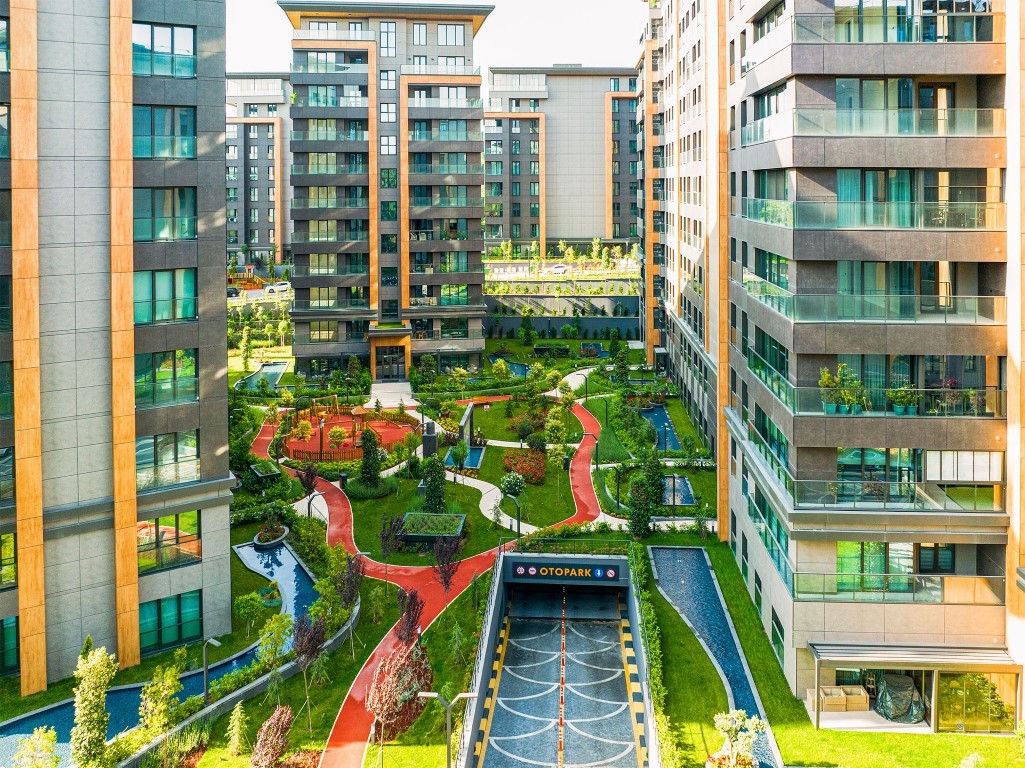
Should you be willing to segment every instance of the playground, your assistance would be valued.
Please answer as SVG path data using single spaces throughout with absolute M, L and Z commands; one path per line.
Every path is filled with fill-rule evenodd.
M 308 439 L 301 439 L 303 433 L 295 427 L 284 445 L 286 455 L 298 460 L 344 461 L 362 458 L 362 433 L 367 429 L 375 434 L 381 447 L 389 451 L 411 432 L 420 432 L 420 423 L 415 417 L 395 411 L 377 411 L 359 406 L 345 406 L 339 404 L 337 395 L 320 398 L 314 398 L 309 408 L 296 411 L 293 424 L 298 425 L 305 421 L 309 422 L 311 428 Z M 336 433 L 332 440 L 332 431 L 338 428 L 344 429 L 344 437 Z

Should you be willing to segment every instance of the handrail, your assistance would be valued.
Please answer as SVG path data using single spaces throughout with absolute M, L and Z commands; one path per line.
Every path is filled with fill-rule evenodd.
M 898 573 L 875 574 L 869 573 L 822 573 L 798 572 L 794 575 L 794 600 L 817 601 L 916 603 L 956 605 L 1004 605 L 1006 578 L 1001 576 L 946 574 Z

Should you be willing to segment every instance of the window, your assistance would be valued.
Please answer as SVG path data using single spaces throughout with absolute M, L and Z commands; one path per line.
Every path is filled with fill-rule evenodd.
M 397 113 L 396 108 L 396 104 L 392 103 L 382 103 L 380 105 L 381 123 L 392 123 L 396 122 L 396 117 Z
M 620 99 L 612 99 L 611 103 L 612 107 L 612 113 L 620 113 Z
M 620 175 L 620 161 L 612 161 L 611 167 L 611 171 L 613 175 Z
M 530 174 L 534 176 L 539 175 L 540 171 L 540 166 L 539 161 L 530 161 Z
M 531 196 L 535 196 L 536 197 L 540 195 L 540 187 L 539 182 L 530 182 L 529 188 L 530 192 L 529 192 Z
M 391 287 L 398 286 L 398 271 L 397 267 L 381 267 L 381 285 Z
M 539 224 L 533 223 L 530 226 L 530 235 L 533 239 L 539 237 Z
M 133 106 L 133 155 L 137 158 L 194 158 L 196 154 L 196 128 L 195 107 Z M 3 122 L 6 123 L 7 108 L 3 107 Z M 237 150 L 237 146 L 230 146 L 228 159 L 233 159 L 230 154 L 232 150 Z M 6 129 L 0 132 L 6 134 Z
M 14 586 L 17 582 L 17 562 L 15 542 L 15 532 L 0 534 L 0 589 L 5 589 Z
M 259 137 L 259 125 L 255 124 L 250 124 L 248 127 L 248 137 L 254 139 Z
M 180 78 L 194 78 L 196 61 L 195 50 L 195 32 L 194 28 L 142 23 L 133 23 L 133 74 L 137 76 L 158 76 Z
M 382 90 L 395 90 L 397 86 L 396 75 L 396 71 L 392 70 L 381 70 L 380 75 L 380 86 Z
M 16 673 L 19 669 L 18 617 L 14 616 L 0 620 L 0 653 L 0 676 Z
M 521 237 L 521 224 L 517 223 L 511 223 L 511 238 L 517 238 Z
M 226 169 L 226 182 L 238 182 L 238 166 L 228 166 Z
M 397 221 L 398 202 L 396 201 L 381 201 L 381 221 Z
M 613 92 L 618 92 L 620 89 L 620 78 L 616 77 L 612 77 L 610 80 L 610 90 Z
M 139 353 L 135 355 L 135 401 L 137 410 L 198 401 L 197 357 L 198 349 L 181 350 L 151 353 Z
M 774 652 L 780 664 L 784 665 L 784 629 L 774 609 L 771 611 L 771 641 Z
M 467 319 L 451 318 L 441 319 L 441 338 L 460 339 L 464 339 L 469 338 L 469 329 Z
M 250 187 L 248 198 L 250 202 L 259 202 L 259 188 L 255 187 Z
M 782 19 L 785 9 L 785 0 L 780 1 L 753 23 L 754 31 L 754 41 L 756 42 L 767 34 L 781 24 Z
M 253 117 L 257 117 L 259 114 L 259 108 L 257 104 L 248 104 L 247 107 L 248 112 L 248 116 Z
M 424 46 L 428 44 L 427 39 L 427 24 L 423 23 L 413 23 L 413 39 L 412 44 L 418 46 Z
M 539 155 L 540 147 L 540 141 L 535 139 L 530 141 L 530 154 L 535 155 Z
M 759 574 L 755 573 L 754 576 L 754 602 L 760 616 L 761 613 L 763 596 L 762 595 L 762 582 Z
M 529 204 L 529 212 L 531 217 L 539 217 L 540 213 L 539 203 L 533 202 Z
M 500 161 L 489 161 L 486 165 L 487 171 L 487 175 L 502 175 L 503 169 L 503 163 Z
M 397 188 L 397 169 L 380 169 L 380 186 L 383 188 Z
M 521 182 L 517 181 L 513 181 L 511 184 L 511 196 L 519 196 L 521 193 Z
M 440 286 L 440 306 L 463 306 L 469 304 L 468 295 L 468 285 L 458 285 L 444 284 Z
M 512 176 L 517 176 L 521 174 L 521 161 L 512 161 L 510 171 Z
M 509 214 L 513 217 L 521 217 L 521 203 L 517 202 L 512 202 L 510 207 L 511 209 Z
M 516 139 L 511 141 L 511 154 L 520 154 L 520 147 L 521 145 L 520 140 Z
M 487 146 L 487 154 L 500 155 L 503 153 L 503 140 L 489 140 Z
M 134 241 L 139 242 L 186 240 L 196 239 L 196 187 L 175 187 L 173 188 L 149 188 L 135 189 L 133 198 L 134 216 Z
M 180 432 L 136 437 L 137 490 L 142 491 L 194 482 L 200 478 L 198 430 L 190 430 Z
M 202 590 L 195 590 L 190 592 L 139 604 L 140 628 L 140 644 L 143 654 L 179 645 L 202 637 Z
M 274 145 L 272 144 L 267 146 L 266 157 L 267 160 L 274 160 Z M 269 177 L 273 180 L 273 166 L 270 166 L 270 172 Z
M 748 540 L 745 534 L 741 533 L 741 572 L 746 583 L 749 573 L 749 567 Z
M 427 56 L 419 55 L 414 55 L 412 58 L 412 64 L 414 68 L 422 69 L 427 67 Z
M 278 104 L 268 104 L 267 107 L 268 116 L 277 116 L 277 110 Z M 273 126 L 270 127 L 273 128 Z
M 137 555 L 140 574 L 158 570 L 174 568 L 201 562 L 202 558 L 200 520 L 200 511 L 191 511 L 177 514 L 164 516 L 148 520 L 137 525 Z
M 923 543 L 918 546 L 918 573 L 925 574 L 953 574 L 955 570 L 955 553 L 956 545 L 948 543 Z
M 227 229 L 226 232 L 226 238 L 227 244 L 232 245 L 237 245 L 239 241 L 238 240 L 238 229 Z
M 226 125 L 226 138 L 232 140 L 238 140 L 238 124 L 233 124 Z
M 392 57 L 396 56 L 396 22 L 380 22 L 380 53 L 382 57 Z
M 381 234 L 381 252 L 384 253 L 393 254 L 398 252 L 398 236 L 395 234 Z
M 380 150 L 382 155 L 395 155 L 397 152 L 397 137 L 393 136 L 380 136 Z
M 613 140 L 612 145 L 612 154 L 620 154 L 620 142 L 617 140 Z
M 438 46 L 465 46 L 465 41 L 464 33 L 465 31 L 464 25 L 458 24 L 438 24 Z

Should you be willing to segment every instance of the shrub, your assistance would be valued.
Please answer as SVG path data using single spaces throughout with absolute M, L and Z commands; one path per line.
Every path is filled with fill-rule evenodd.
M 376 487 L 367 486 L 361 479 L 353 479 L 348 481 L 345 490 L 346 495 L 351 499 L 358 500 L 368 500 L 381 498 L 395 492 L 398 485 L 398 480 L 393 476 L 389 476 L 380 479 Z
M 251 760 L 254 768 L 277 768 L 289 745 L 288 734 L 294 720 L 294 714 L 289 706 L 278 706 L 268 720 L 260 727 Z
M 547 445 L 546 435 L 542 432 L 538 431 L 528 435 L 525 441 L 529 449 L 536 452 L 543 453 L 546 451 Z
M 500 482 L 500 487 L 503 494 L 511 496 L 519 496 L 523 491 L 525 487 L 524 477 L 516 472 L 507 472 L 502 478 Z
M 368 429 L 363 431 L 362 436 L 363 457 L 360 467 L 360 480 L 366 488 L 376 488 L 380 482 L 381 465 L 377 435 Z
M 445 474 L 444 466 L 440 457 L 436 455 L 428 458 L 422 463 L 423 480 L 425 488 L 423 507 L 426 512 L 439 514 L 445 512 L 444 490 Z
M 503 467 L 506 472 L 514 472 L 522 476 L 525 482 L 534 485 L 542 485 L 545 479 L 546 469 L 544 454 L 536 451 L 514 449 L 506 451 L 503 457 Z

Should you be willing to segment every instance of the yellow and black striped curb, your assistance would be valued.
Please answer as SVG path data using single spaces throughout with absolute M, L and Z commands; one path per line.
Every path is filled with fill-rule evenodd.
M 476 765 L 482 764 L 488 741 L 500 678 L 510 631 L 510 622 L 508 608 L 497 640 L 493 658 L 491 672 L 487 688 L 487 692 L 479 726 L 474 752 Z
M 620 640 L 631 713 L 631 723 L 633 728 L 638 765 L 642 768 L 649 768 L 645 730 L 645 718 L 643 689 L 637 664 L 635 645 L 627 607 L 621 600 L 619 604 L 620 628 Z

